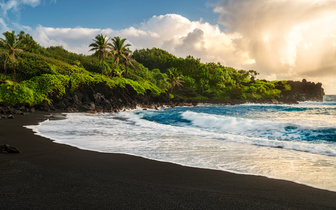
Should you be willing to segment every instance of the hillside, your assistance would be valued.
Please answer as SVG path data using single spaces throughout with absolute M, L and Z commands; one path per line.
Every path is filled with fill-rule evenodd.
M 291 91 L 291 86 L 285 81 L 268 81 L 255 79 L 258 74 L 255 70 L 238 70 L 231 67 L 226 67 L 218 63 L 203 63 L 198 59 L 191 56 L 184 58 L 179 58 L 163 50 L 157 48 L 138 50 L 132 53 L 121 37 L 114 37 L 110 51 L 97 51 L 90 56 L 68 52 L 60 46 L 45 48 L 36 43 L 30 35 L 23 32 L 17 35 L 13 32 L 5 32 L 0 47 L 0 103 L 12 105 L 23 104 L 27 106 L 44 107 L 49 106 L 49 108 L 64 109 L 72 108 L 73 111 L 83 111 L 94 110 L 111 111 L 127 107 L 133 107 L 139 104 L 162 103 L 172 103 L 171 99 L 175 97 L 175 101 L 188 100 L 194 101 L 219 100 L 259 101 L 283 98 L 285 92 Z M 10 50 L 6 45 L 11 40 L 7 37 L 12 37 L 12 41 L 18 49 L 14 57 L 10 54 Z M 98 35 L 91 46 L 101 41 L 110 40 L 102 35 Z M 118 54 L 118 47 L 124 51 Z M 83 91 L 90 94 L 83 96 Z M 297 99 L 292 97 L 291 102 Z

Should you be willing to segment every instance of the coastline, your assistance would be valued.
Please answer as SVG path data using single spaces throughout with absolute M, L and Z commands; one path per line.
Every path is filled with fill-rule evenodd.
M 70 146 L 54 143 L 50 140 L 34 134 L 32 130 L 22 127 L 28 125 L 35 125 L 47 118 L 44 116 L 51 113 L 38 111 L 27 116 L 17 116 L 13 119 L 0 121 L 0 145 L 7 144 L 14 146 L 21 150 L 22 154 L 0 154 L 1 177 L 0 182 L 0 193 L 2 197 L 0 204 L 0 209 L 58 209 L 62 208 L 67 209 L 100 208 L 104 209 L 117 208 L 138 208 L 142 209 L 155 208 L 174 209 L 215 208 L 284 209 L 288 208 L 301 209 L 330 209 L 336 207 L 336 193 L 317 189 L 287 181 L 270 179 L 258 176 L 234 174 L 227 172 L 186 167 L 174 164 L 156 161 L 128 155 L 101 153 L 81 150 Z

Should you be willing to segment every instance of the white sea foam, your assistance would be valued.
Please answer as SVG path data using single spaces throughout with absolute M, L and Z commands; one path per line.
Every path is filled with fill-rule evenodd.
M 183 118 L 191 121 L 192 124 L 199 127 L 220 130 L 224 132 L 231 133 L 239 133 L 237 134 L 249 132 L 256 130 L 258 130 L 261 128 L 264 130 L 277 130 L 280 123 L 275 123 L 271 121 L 263 120 L 254 120 L 250 119 L 233 117 L 229 116 L 218 115 L 202 113 L 198 113 L 189 111 L 187 111 L 182 114 Z
M 289 180 L 320 188 L 336 191 L 336 157 L 322 154 L 336 154 L 336 149 L 334 144 L 291 141 L 284 141 L 251 135 L 246 135 L 246 131 L 255 132 L 277 131 L 282 129 L 288 122 L 263 119 L 258 120 L 185 111 L 180 115 L 184 119 L 189 120 L 191 125 L 180 126 L 168 125 L 142 119 L 144 116 L 161 114 L 161 111 L 150 111 L 135 110 L 112 114 L 68 114 L 67 119 L 59 121 L 46 121 L 33 128 L 40 135 L 51 138 L 57 143 L 68 144 L 79 148 L 102 152 L 131 154 L 156 160 L 165 161 L 193 167 L 206 168 L 230 171 L 238 173 L 260 175 Z
M 295 132 L 286 134 L 285 128 L 289 126 L 297 126 L 297 125 L 269 120 L 256 120 L 241 118 L 216 115 L 187 111 L 182 114 L 183 119 L 190 120 L 193 125 L 203 128 L 202 132 L 207 133 L 208 136 L 212 138 L 222 138 L 227 140 L 241 143 L 245 143 L 263 146 L 276 147 L 320 154 L 336 156 L 336 146 L 327 142 L 315 141 L 310 142 L 304 141 L 284 141 L 282 140 L 295 139 L 300 139 L 300 135 Z M 300 128 L 311 129 L 311 127 L 302 127 Z

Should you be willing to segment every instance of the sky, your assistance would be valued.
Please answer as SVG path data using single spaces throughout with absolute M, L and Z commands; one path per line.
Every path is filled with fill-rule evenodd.
M 327 94 L 336 94 L 336 0 L 330 0 L 178 0 L 94 0 L 0 0 L 0 33 L 10 30 L 19 31 L 23 30 L 33 36 L 36 41 L 44 47 L 55 46 L 62 46 L 69 51 L 85 54 L 90 54 L 88 46 L 96 35 L 101 33 L 109 37 L 120 36 L 126 39 L 132 45 L 131 50 L 156 47 L 163 49 L 179 57 L 185 57 L 189 55 L 200 58 L 202 62 L 219 62 L 224 65 L 247 70 L 253 69 L 259 72 L 258 79 L 279 80 L 299 80 L 306 79 L 313 82 L 321 82 Z

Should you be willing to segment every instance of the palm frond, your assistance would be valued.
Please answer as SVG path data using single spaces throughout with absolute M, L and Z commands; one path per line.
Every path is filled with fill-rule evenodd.
M 15 35 L 15 31 L 10 32 L 6 31 L 8 32 L 4 32 L 3 35 L 5 39 L 1 38 L 0 39 L 1 46 L 6 50 L 8 54 L 5 60 L 4 65 L 5 73 L 6 71 L 8 59 L 11 59 L 13 65 L 14 75 L 14 83 L 15 81 L 16 76 L 15 65 L 15 59 L 17 55 L 17 53 L 19 53 L 23 51 L 20 47 L 23 47 L 22 42 L 23 39 L 20 39 L 18 35 Z

